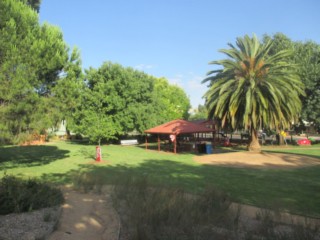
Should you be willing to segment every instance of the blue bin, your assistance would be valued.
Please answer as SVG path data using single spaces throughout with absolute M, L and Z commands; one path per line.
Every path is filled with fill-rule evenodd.
M 210 144 L 206 144 L 206 153 L 208 154 L 212 154 L 213 152 L 211 142 Z

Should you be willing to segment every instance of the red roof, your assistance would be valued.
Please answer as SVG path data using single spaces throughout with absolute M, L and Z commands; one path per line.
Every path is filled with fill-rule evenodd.
M 146 132 L 144 133 L 163 134 L 171 134 L 175 135 L 187 133 L 198 133 L 213 132 L 214 130 L 215 129 L 208 128 L 195 123 L 190 122 L 185 120 L 179 120 L 181 119 L 177 120 L 174 120 L 166 123 L 144 131 Z
M 215 125 L 216 125 L 214 120 L 202 119 L 200 120 L 192 120 L 191 122 L 196 124 L 204 126 L 210 128 L 215 129 Z

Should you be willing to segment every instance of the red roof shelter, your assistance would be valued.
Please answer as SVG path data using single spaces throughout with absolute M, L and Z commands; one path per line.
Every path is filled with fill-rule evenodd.
M 177 119 L 179 120 L 174 120 L 166 123 L 144 131 L 146 132 L 144 133 L 154 134 L 158 134 L 158 150 L 160 150 L 160 143 L 159 134 L 163 134 L 170 135 L 170 137 L 173 141 L 174 145 L 174 153 L 176 153 L 176 142 L 177 136 L 180 134 L 195 133 L 211 133 L 215 131 L 214 129 L 205 127 L 205 126 L 194 123 L 185 120 Z M 147 147 L 147 142 L 146 143 L 146 149 Z M 147 137 L 146 140 L 147 141 Z

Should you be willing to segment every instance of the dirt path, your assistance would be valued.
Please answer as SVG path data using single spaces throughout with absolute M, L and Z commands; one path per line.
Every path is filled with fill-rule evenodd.
M 311 166 L 318 165 L 320 164 L 320 159 L 311 157 L 290 154 L 262 152 L 263 153 L 238 152 L 232 152 L 230 153 L 216 153 L 208 155 L 199 156 L 195 156 L 194 159 L 197 162 L 204 164 L 209 164 L 226 166 L 231 167 L 240 167 L 263 168 L 295 168 Z
M 118 239 L 119 223 L 118 215 L 117 214 L 112 206 L 110 191 L 105 194 L 100 195 L 89 193 L 80 193 L 75 191 L 70 188 L 63 189 L 66 201 L 62 207 L 63 209 L 61 218 L 57 230 L 50 235 L 49 240 L 86 240 L 90 239 L 99 240 L 114 240 Z

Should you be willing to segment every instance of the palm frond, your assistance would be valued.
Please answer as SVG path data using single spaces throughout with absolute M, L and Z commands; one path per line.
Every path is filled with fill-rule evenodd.
M 235 45 L 228 43 L 229 49 L 221 49 L 220 52 L 224 53 L 228 58 L 210 62 L 210 64 L 220 65 L 222 69 L 210 71 L 207 76 L 202 82 L 210 82 L 209 88 L 205 95 L 206 103 L 210 117 L 216 117 L 221 119 L 221 124 L 231 123 L 232 127 L 238 126 L 257 128 L 262 125 L 272 128 L 279 128 L 279 126 L 288 126 L 293 119 L 297 118 L 301 110 L 301 105 L 300 96 L 304 94 L 304 87 L 296 72 L 297 67 L 287 62 L 287 59 L 292 56 L 292 52 L 288 50 L 280 51 L 273 55 L 268 55 L 273 43 L 271 39 L 262 45 L 255 34 L 251 39 L 247 34 L 242 38 L 237 38 Z

